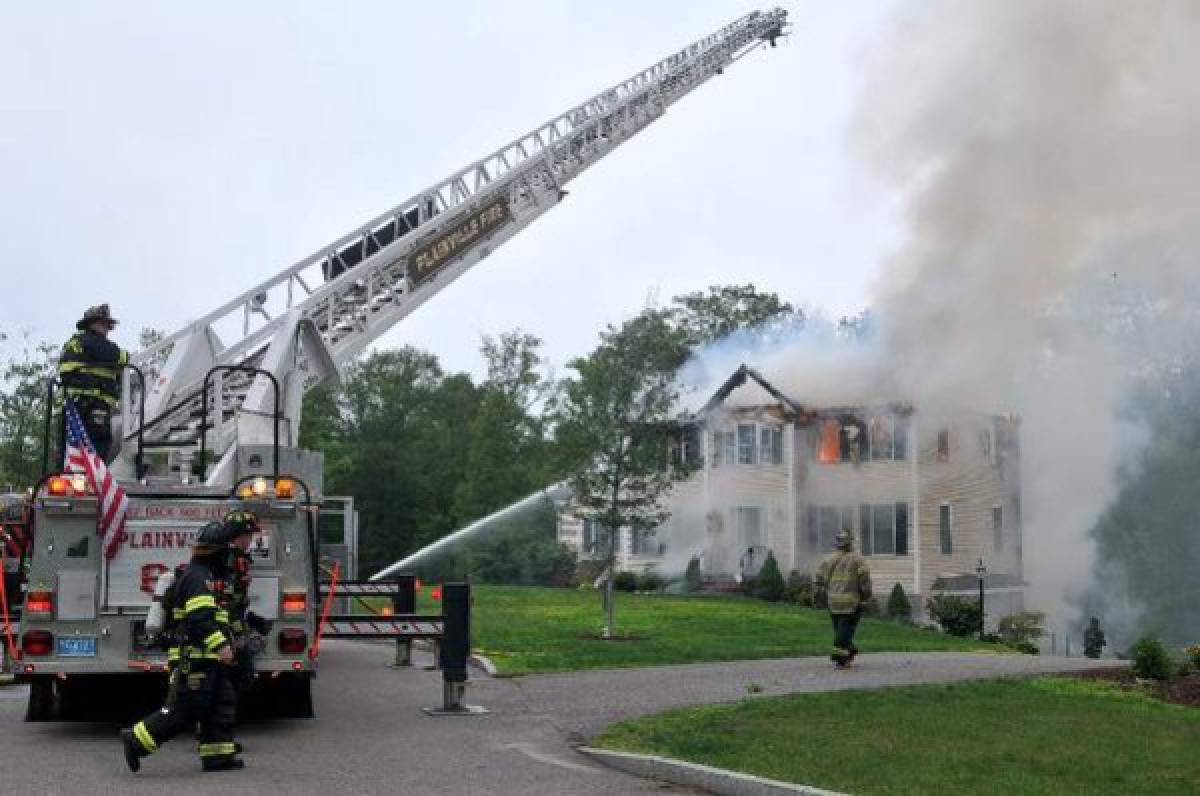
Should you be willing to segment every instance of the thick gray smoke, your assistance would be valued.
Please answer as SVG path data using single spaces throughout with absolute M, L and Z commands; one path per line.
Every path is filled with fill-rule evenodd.
M 1200 221 L 1200 3 L 1094 0 L 943 2 L 923 0 L 902 6 L 870 60 L 854 132 L 855 144 L 885 182 L 905 196 L 906 241 L 885 264 L 873 304 L 882 325 L 880 358 L 896 392 L 925 405 L 965 405 L 1022 415 L 1026 574 L 1036 590 L 1031 601 L 1060 620 L 1069 618 L 1065 600 L 1086 586 L 1094 565 L 1088 531 L 1113 496 L 1117 466 L 1134 460 L 1146 435 L 1124 421 L 1133 391 L 1158 369 L 1172 367 L 1180 335 L 1195 332 L 1188 320 L 1197 295 L 1197 232 Z

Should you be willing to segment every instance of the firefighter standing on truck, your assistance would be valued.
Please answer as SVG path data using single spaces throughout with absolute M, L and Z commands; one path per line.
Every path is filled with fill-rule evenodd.
M 139 771 L 141 758 L 152 754 L 164 743 L 200 724 L 199 752 L 204 772 L 241 769 L 245 763 L 237 756 L 237 747 L 233 739 L 236 699 L 229 673 L 234 657 L 233 639 L 227 611 L 218 607 L 218 598 L 223 599 L 229 574 L 226 569 L 227 537 L 222 525 L 210 522 L 197 534 L 190 561 L 175 587 L 174 602 L 180 613 L 175 631 L 178 647 L 173 647 L 168 656 L 178 658 L 174 676 L 178 679 L 172 702 L 120 734 L 126 762 L 132 771 Z
M 113 441 L 111 425 L 112 415 L 119 399 L 121 374 L 128 361 L 128 353 L 108 339 L 108 335 L 119 322 L 111 316 L 108 304 L 102 304 L 88 309 L 76 325 L 78 330 L 64 345 L 59 361 L 58 374 L 67 397 L 76 405 L 88 436 L 99 455 L 109 463 Z M 65 411 L 60 445 L 65 445 Z
M 853 552 L 853 535 L 844 529 L 835 538 L 836 551 L 824 560 L 817 571 L 816 590 L 819 595 L 823 595 L 829 609 L 835 636 L 831 658 L 838 668 L 846 668 L 859 652 L 854 643 L 854 636 L 865 605 L 872 599 L 872 589 L 869 571 L 863 558 Z

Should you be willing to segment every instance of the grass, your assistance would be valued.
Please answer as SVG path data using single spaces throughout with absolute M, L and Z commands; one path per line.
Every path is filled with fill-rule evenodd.
M 602 626 L 601 599 L 599 592 L 529 587 L 479 585 L 474 588 L 473 634 L 475 650 L 489 657 L 503 674 L 513 674 L 732 660 L 828 655 L 832 633 L 827 612 L 733 596 L 678 597 L 661 595 L 617 594 L 617 631 L 637 640 L 606 641 L 596 638 Z M 895 651 L 968 651 L 995 648 L 974 642 L 885 621 L 867 619 L 861 623 L 857 642 L 864 652 Z M 419 611 L 440 611 L 421 602 Z
M 1196 794 L 1200 789 L 1200 710 L 1164 704 L 1140 693 L 1123 692 L 1106 683 L 1058 678 L 1041 678 L 750 699 L 739 704 L 680 710 L 615 725 L 593 744 L 609 749 L 661 755 L 817 787 L 859 794 L 999 793 L 1010 794 L 1111 793 Z

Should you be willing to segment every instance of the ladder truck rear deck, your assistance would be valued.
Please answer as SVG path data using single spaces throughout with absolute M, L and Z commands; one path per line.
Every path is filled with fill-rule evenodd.
M 263 528 L 253 545 L 251 609 L 272 623 L 256 668 L 298 715 L 311 715 L 311 688 L 322 626 L 317 517 L 324 494 L 321 454 L 298 447 L 302 398 L 308 389 L 338 380 L 339 370 L 397 323 L 563 200 L 567 183 L 662 116 L 667 108 L 749 53 L 786 35 L 786 12 L 779 9 L 749 13 L 559 115 L 411 197 L 136 354 L 124 374 L 117 435 L 120 447 L 110 468 L 130 500 L 124 535 L 113 557 L 107 558 L 97 536 L 98 498 L 82 479 L 44 461 L 45 474 L 31 493 L 27 573 L 19 632 L 10 656 L 16 674 L 31 684 L 28 720 L 71 717 L 111 680 L 164 675 L 165 653 L 145 635 L 145 621 L 156 577 L 186 560 L 195 531 L 235 506 L 258 513 Z M 418 624 L 392 627 L 393 634 L 420 633 Z M 53 449 L 47 416 L 46 451 Z

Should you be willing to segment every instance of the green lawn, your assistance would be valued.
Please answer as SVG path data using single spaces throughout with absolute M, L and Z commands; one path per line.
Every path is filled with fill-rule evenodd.
M 473 634 L 475 649 L 492 660 L 506 674 L 829 654 L 831 631 L 827 613 L 739 597 L 689 597 L 619 594 L 617 601 L 617 632 L 637 636 L 638 640 L 604 641 L 586 635 L 596 636 L 602 627 L 601 597 L 596 591 L 479 585 L 474 590 Z M 862 651 L 924 651 L 993 649 L 985 645 L 884 621 L 864 620 L 858 638 Z M 419 609 L 428 610 L 424 599 Z
M 1137 693 L 1122 692 L 1108 684 L 1060 678 L 1041 678 L 750 699 L 739 704 L 681 710 L 615 725 L 593 744 L 604 748 L 660 755 L 853 794 L 1034 794 L 1119 793 L 1194 794 L 1200 792 L 1200 711 L 1162 703 Z

